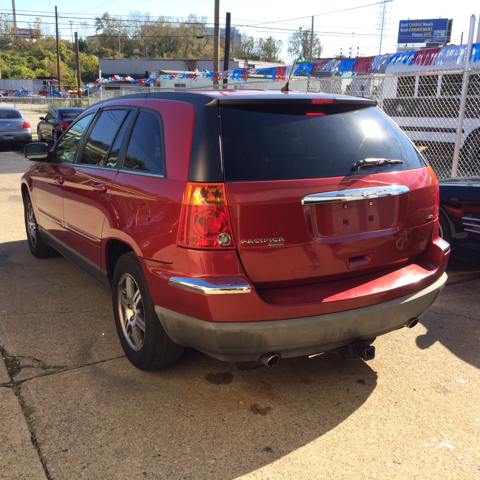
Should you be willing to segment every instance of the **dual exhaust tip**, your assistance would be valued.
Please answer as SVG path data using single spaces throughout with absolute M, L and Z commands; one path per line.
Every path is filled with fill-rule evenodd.
M 353 349 L 353 353 L 359 356 L 365 360 L 365 361 L 373 359 L 375 355 L 375 348 L 369 344 L 361 341 L 360 342 L 356 342 L 352 345 Z M 279 353 L 270 352 L 262 355 L 259 359 L 259 363 L 260 363 L 268 367 L 273 367 L 280 361 L 281 357 Z M 413 317 L 406 322 L 405 326 L 408 328 L 412 328 L 416 326 L 419 321 L 419 316 Z

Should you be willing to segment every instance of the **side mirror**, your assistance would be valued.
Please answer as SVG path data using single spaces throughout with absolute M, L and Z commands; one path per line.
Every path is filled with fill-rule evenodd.
M 25 145 L 24 150 L 24 155 L 26 159 L 34 161 L 49 161 L 50 147 L 47 143 L 35 142 L 37 143 L 32 143 Z
M 40 120 L 45 120 L 45 117 L 39 117 Z

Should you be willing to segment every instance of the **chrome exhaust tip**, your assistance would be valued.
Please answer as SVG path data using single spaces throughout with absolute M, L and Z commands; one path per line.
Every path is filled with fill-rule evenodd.
M 259 360 L 262 364 L 268 367 L 272 367 L 276 365 L 279 361 L 281 357 L 280 356 L 279 354 L 275 353 L 266 353 L 261 356 Z

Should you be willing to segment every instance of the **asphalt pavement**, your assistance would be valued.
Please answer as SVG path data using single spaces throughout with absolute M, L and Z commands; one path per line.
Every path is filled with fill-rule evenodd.
M 480 479 L 480 265 L 471 258 L 453 259 L 449 267 L 449 281 L 436 303 L 424 314 L 416 328 L 399 330 L 376 339 L 376 358 L 368 363 L 331 354 L 280 361 L 275 367 L 244 371 L 190 349 L 179 364 L 161 371 L 143 372 L 136 369 L 125 359 L 114 326 L 110 294 L 62 257 L 40 260 L 30 255 L 25 234 L 20 187 L 20 175 L 28 166 L 19 149 L 0 148 L 0 271 L 2 282 L 0 294 L 0 398 L 0 478 L 5 479 L 278 479 Z

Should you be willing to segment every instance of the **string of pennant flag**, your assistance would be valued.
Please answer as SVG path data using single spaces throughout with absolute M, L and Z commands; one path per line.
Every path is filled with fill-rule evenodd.
M 292 76 L 311 76 L 317 72 L 330 72 L 332 76 L 345 76 L 359 74 L 384 72 L 387 66 L 401 63 L 405 65 L 423 65 L 428 66 L 450 64 L 462 65 L 465 61 L 466 45 L 460 45 L 402 52 L 393 54 L 345 59 L 326 60 L 319 62 L 303 63 L 292 66 L 283 66 L 240 69 L 214 72 L 206 70 L 200 72 L 177 74 L 168 74 L 155 77 L 135 80 L 129 76 L 122 76 L 116 75 L 112 77 L 97 79 L 95 83 L 87 84 L 84 88 L 93 88 L 105 83 L 114 82 L 127 82 L 141 84 L 149 84 L 161 80 L 196 79 L 200 77 L 216 80 L 230 79 L 240 81 L 246 81 L 249 77 L 260 75 L 267 79 L 278 80 L 285 80 L 289 78 L 293 67 L 294 69 Z M 471 63 L 480 62 L 480 42 L 472 45 Z

